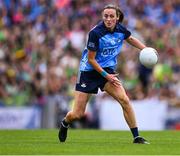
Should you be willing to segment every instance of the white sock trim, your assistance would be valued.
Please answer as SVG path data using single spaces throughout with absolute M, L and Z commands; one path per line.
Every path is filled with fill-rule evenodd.
M 141 137 L 139 136 L 138 136 L 133 139 L 135 139 Z
M 66 127 L 62 121 L 61 123 L 64 128 L 69 128 L 69 125 L 67 126 Z

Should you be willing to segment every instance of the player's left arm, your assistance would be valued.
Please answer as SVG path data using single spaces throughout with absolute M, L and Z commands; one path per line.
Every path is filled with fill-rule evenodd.
M 139 40 L 131 35 L 131 36 L 126 39 L 127 42 L 131 45 L 141 50 L 145 48 L 146 46 Z

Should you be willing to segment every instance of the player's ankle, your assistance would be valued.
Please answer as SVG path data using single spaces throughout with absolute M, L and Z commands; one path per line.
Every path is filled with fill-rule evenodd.
M 68 128 L 69 127 L 69 123 L 64 119 L 66 118 L 64 118 L 61 123 L 62 123 L 63 127 Z

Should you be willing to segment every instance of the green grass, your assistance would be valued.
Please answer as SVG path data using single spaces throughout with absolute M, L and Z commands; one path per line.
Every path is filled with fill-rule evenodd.
M 127 155 L 176 155 L 180 154 L 180 132 L 176 131 L 142 131 L 141 134 L 143 136 L 152 144 L 148 145 L 142 145 L 132 144 L 132 137 L 130 131 L 112 131 L 90 130 L 74 130 L 70 129 L 69 132 L 67 141 L 64 143 L 59 143 L 57 136 L 59 130 L 0 130 L 0 154 L 7 155 L 19 155 L 23 154 L 34 155 L 34 154 L 39 155 L 74 155 L 72 154 L 81 155 Z

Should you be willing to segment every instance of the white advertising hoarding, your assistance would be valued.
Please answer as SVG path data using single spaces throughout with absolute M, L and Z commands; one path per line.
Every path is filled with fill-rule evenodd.
M 0 129 L 29 129 L 40 128 L 41 124 L 41 114 L 40 110 L 35 107 L 1 107 L 0 110 Z
M 151 98 L 147 99 L 134 101 L 132 101 L 132 105 L 134 109 L 137 121 L 138 126 L 140 130 L 163 130 L 165 126 L 165 123 L 167 115 L 167 104 L 155 98 Z M 99 113 L 100 123 L 100 128 L 106 130 L 129 130 L 129 128 L 124 118 L 122 109 L 119 103 L 118 104 L 115 100 L 108 98 L 107 98 L 102 101 L 101 102 Z

